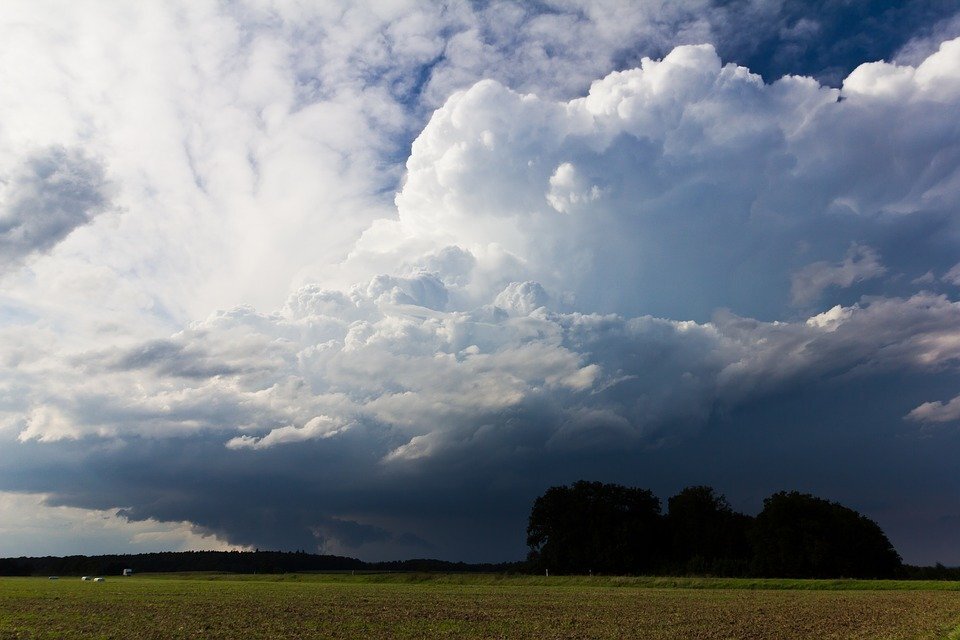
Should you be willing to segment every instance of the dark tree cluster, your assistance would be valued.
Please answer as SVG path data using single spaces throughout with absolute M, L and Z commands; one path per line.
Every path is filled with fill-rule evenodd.
M 559 573 L 585 573 L 589 571 L 604 573 L 642 573 L 651 571 L 657 566 L 658 551 L 663 545 L 665 532 L 660 517 L 660 500 L 649 491 L 610 484 L 581 481 L 570 487 L 553 487 L 535 501 L 529 521 L 527 540 L 536 562 Z
M 530 551 L 528 559 L 534 569 L 562 574 L 664 574 L 820 578 L 891 578 L 902 574 L 901 558 L 877 523 L 840 504 L 797 492 L 779 492 L 768 497 L 761 512 L 755 518 L 734 511 L 724 497 L 708 486 L 690 486 L 668 500 L 666 514 L 661 514 L 661 502 L 651 491 L 582 480 L 570 486 L 552 487 L 535 501 L 529 519 L 527 540 Z

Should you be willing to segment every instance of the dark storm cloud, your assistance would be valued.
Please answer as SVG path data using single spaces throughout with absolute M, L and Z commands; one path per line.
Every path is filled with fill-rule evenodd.
M 383 526 L 377 522 L 392 511 L 390 504 L 412 489 L 408 483 L 398 482 L 395 486 L 369 463 L 368 448 L 382 438 L 375 430 L 339 439 L 333 446 L 312 444 L 249 454 L 231 452 L 225 456 L 221 438 L 195 435 L 176 439 L 128 439 L 122 447 L 90 447 L 76 442 L 53 446 L 20 448 L 23 456 L 15 467 L 8 463 L 9 447 L 0 456 L 4 461 L 3 483 L 12 490 L 50 493 L 48 502 L 97 509 L 120 508 L 121 515 L 132 520 L 191 521 L 199 531 L 228 537 L 233 543 L 272 549 L 303 549 L 342 553 L 388 554 L 403 550 L 416 554 L 430 547 L 430 542 L 404 528 L 408 524 L 416 526 L 417 518 L 392 517 Z M 423 510 L 430 501 L 429 493 L 421 493 L 414 502 Z
M 381 430 L 373 427 L 338 438 L 227 456 L 218 440 L 195 436 L 179 440 L 129 440 L 124 447 L 93 448 L 72 443 L 21 446 L 16 466 L 9 464 L 10 447 L 1 454 L 4 485 L 21 490 L 53 492 L 53 502 L 96 508 L 138 505 L 125 513 L 134 520 L 147 517 L 195 523 L 201 531 L 218 533 L 237 543 L 268 548 L 319 549 L 379 559 L 421 554 L 428 540 L 431 554 L 453 559 L 500 560 L 522 557 L 525 520 L 533 498 L 549 486 L 587 477 L 651 487 L 664 499 L 687 484 L 708 483 L 727 493 L 739 509 L 756 513 L 763 497 L 783 488 L 797 488 L 840 500 L 872 515 L 890 532 L 899 549 L 914 562 L 956 562 L 941 536 L 955 535 L 940 519 L 956 512 L 952 497 L 958 489 L 952 454 L 958 444 L 956 431 L 946 431 L 918 441 L 901 421 L 891 418 L 930 393 L 931 378 L 893 375 L 867 378 L 843 387 L 813 382 L 731 412 L 719 412 L 709 420 L 702 435 L 665 448 L 615 442 L 597 448 L 557 450 L 544 446 L 545 431 L 535 436 L 535 425 L 557 420 L 557 413 L 531 405 L 505 415 L 494 427 L 514 437 L 476 438 L 471 446 L 447 450 L 418 466 L 392 470 L 372 463 L 371 449 L 385 452 L 390 445 Z M 901 507 L 905 500 L 914 505 L 908 514 Z M 940 521 L 938 537 L 927 534 Z M 863 397 L 883 399 L 864 406 Z
M 752 477 L 754 491 L 773 491 L 783 482 L 860 501 L 879 513 L 891 503 L 873 505 L 844 469 L 842 459 L 860 449 L 871 454 L 849 465 L 889 465 L 892 454 L 919 435 L 914 426 L 899 419 L 930 396 L 935 373 L 954 368 L 960 356 L 954 341 L 960 310 L 944 298 L 923 294 L 907 300 L 883 299 L 823 314 L 806 323 L 765 323 L 725 313 L 708 326 L 646 318 L 547 314 L 542 308 L 517 317 L 503 312 L 496 324 L 461 318 L 442 330 L 467 335 L 482 330 L 523 342 L 487 354 L 469 351 L 460 361 L 431 350 L 411 352 L 413 344 L 429 342 L 432 318 L 406 318 L 406 329 L 397 332 L 398 316 L 384 315 L 360 343 L 331 359 L 307 362 L 315 337 L 299 343 L 300 357 L 289 360 L 288 369 L 264 369 L 254 359 L 247 368 L 275 380 L 302 380 L 279 388 L 242 373 L 193 378 L 155 372 L 132 383 L 162 388 L 147 394 L 104 392 L 130 373 L 106 369 L 89 382 L 90 393 L 60 386 L 21 434 L 21 444 L 3 448 L 0 481 L 8 489 L 49 494 L 52 503 L 98 509 L 122 508 L 131 520 L 186 521 L 233 544 L 286 549 L 314 549 L 384 558 L 430 550 L 443 557 L 494 560 L 522 555 L 523 521 L 531 500 L 549 484 L 589 477 L 644 484 L 665 495 L 687 482 L 711 482 L 745 501 L 742 484 Z M 237 345 L 271 342 L 270 333 L 246 339 L 239 330 L 291 335 L 292 321 L 239 313 L 227 324 L 212 320 Z M 314 389 L 299 400 L 326 401 L 324 421 L 291 409 L 290 389 Z M 510 378 L 511 400 L 486 395 L 484 371 Z M 196 328 L 197 349 L 223 341 L 221 334 Z M 940 490 L 923 504 L 932 512 L 944 508 Z M 223 446 L 241 424 L 253 435 Z M 954 430 L 923 436 L 950 443 Z M 857 415 L 856 406 L 872 396 L 883 397 Z M 296 327 L 314 327 L 323 316 L 308 316 Z M 378 372 L 377 377 L 353 377 L 355 369 Z M 914 457 L 896 460 L 896 469 L 917 463 Z M 567 372 L 563 352 L 578 354 Z M 883 487 L 888 491 L 894 478 L 885 472 Z M 713 446 L 725 460 L 709 460 Z M 65 421 L 74 431 L 57 431 Z
M 47 252 L 78 227 L 87 224 L 92 218 L 105 210 L 109 202 L 108 188 L 102 165 L 89 157 L 81 150 L 52 147 L 32 155 L 14 174 L 5 177 L 0 205 L 0 266 L 7 268 L 17 264 L 31 254 Z

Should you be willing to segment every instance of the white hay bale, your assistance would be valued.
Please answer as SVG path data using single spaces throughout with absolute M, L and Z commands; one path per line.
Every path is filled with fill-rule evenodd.
M 83 581 L 87 581 L 91 580 L 91 577 L 87 576 L 84 576 L 80 579 Z
M 97 577 L 92 580 L 95 582 L 104 582 L 106 578 L 102 577 Z

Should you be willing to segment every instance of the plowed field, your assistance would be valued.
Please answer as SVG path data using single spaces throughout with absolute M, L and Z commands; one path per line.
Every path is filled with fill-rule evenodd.
M 333 576 L 274 576 L 111 577 L 102 583 L 82 582 L 78 579 L 0 578 L 0 638 L 430 638 L 589 638 L 810 640 L 839 639 L 929 639 L 960 638 L 960 593 L 947 585 L 782 582 L 686 581 L 501 578 L 478 576 L 461 577 Z

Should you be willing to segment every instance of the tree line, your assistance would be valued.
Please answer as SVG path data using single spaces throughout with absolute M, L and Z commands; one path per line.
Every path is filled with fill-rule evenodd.
M 138 573 L 187 572 L 201 571 L 246 574 L 260 573 L 269 574 L 304 572 L 375 572 L 502 573 L 523 571 L 524 563 L 479 563 L 471 564 L 430 559 L 414 559 L 401 561 L 367 562 L 350 557 L 302 552 L 258 551 L 202 551 L 166 552 L 120 555 L 48 557 L 25 557 L 0 559 L 0 576 L 42 576 L 121 575 L 124 569 L 131 569 Z
M 668 500 L 666 513 L 661 512 L 661 501 L 649 490 L 597 482 L 579 481 L 570 486 L 552 487 L 534 501 L 527 531 L 530 569 L 559 574 L 651 574 L 741 576 L 792 578 L 878 578 L 911 577 L 894 547 L 876 522 L 841 504 L 796 491 L 775 493 L 764 500 L 763 510 L 755 518 L 733 510 L 724 496 L 707 486 L 690 486 Z

